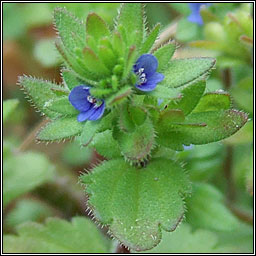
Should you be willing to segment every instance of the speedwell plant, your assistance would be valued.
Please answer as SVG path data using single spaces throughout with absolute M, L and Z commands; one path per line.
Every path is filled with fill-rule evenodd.
M 144 7 L 141 3 L 128 3 L 122 5 L 113 30 L 95 13 L 89 13 L 85 24 L 64 9 L 56 8 L 54 14 L 55 25 L 59 35 L 56 44 L 65 66 L 61 72 L 64 83 L 60 84 L 25 76 L 19 77 L 19 83 L 31 100 L 36 108 L 50 120 L 37 135 L 37 140 L 45 142 L 59 141 L 75 137 L 82 146 L 92 147 L 106 159 L 80 177 L 80 182 L 85 185 L 85 190 L 89 198 L 88 209 L 98 223 L 107 226 L 109 233 L 127 247 L 138 251 L 150 249 L 160 243 L 162 231 L 174 231 L 184 218 L 186 209 L 184 200 L 191 192 L 191 185 L 188 175 L 183 166 L 176 158 L 175 153 L 192 144 L 199 145 L 219 141 L 230 136 L 240 129 L 247 122 L 247 115 L 232 108 L 230 95 L 224 91 L 206 92 L 206 81 L 215 64 L 215 59 L 206 57 L 179 59 L 171 59 L 177 46 L 172 41 L 162 45 L 157 44 L 160 28 L 159 23 L 149 32 L 146 26 Z

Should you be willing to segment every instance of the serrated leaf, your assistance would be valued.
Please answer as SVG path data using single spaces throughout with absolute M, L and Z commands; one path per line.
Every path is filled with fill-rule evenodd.
M 109 242 L 104 238 L 100 232 L 90 220 L 83 217 L 74 217 L 71 223 L 57 218 L 49 218 L 44 225 L 33 222 L 29 222 L 18 227 L 18 236 L 12 235 L 6 235 L 4 238 L 4 252 L 7 253 L 105 253 L 109 251 Z
M 55 25 L 59 33 L 62 42 L 65 48 L 72 53 L 75 53 L 75 49 L 78 48 L 84 49 L 82 48 L 85 47 L 85 27 L 83 24 L 64 8 L 56 8 L 54 11 L 54 17 Z
M 19 100 L 15 99 L 7 99 L 9 100 L 4 100 L 3 103 L 3 123 L 5 123 L 14 111 L 16 108 L 19 102 Z
M 20 154 L 13 157 L 9 157 L 4 161 L 3 170 L 3 203 L 5 207 L 9 203 L 14 199 L 21 195 L 30 191 L 42 184 L 49 181 L 53 178 L 54 174 L 54 168 L 45 156 L 41 154 L 32 152 L 28 152 L 26 153 Z
M 96 121 L 88 121 L 83 124 L 82 132 L 80 138 L 80 145 L 86 146 L 92 141 L 93 137 L 96 133 L 100 126 L 100 120 Z
M 148 53 L 150 51 L 158 36 L 160 31 L 161 26 L 159 23 L 151 30 L 146 39 L 143 43 L 141 47 L 140 53 L 141 55 L 145 53 Z
M 187 222 L 195 228 L 202 228 L 214 230 L 225 231 L 229 231 L 237 229 L 239 227 L 239 223 L 236 218 L 225 205 L 225 199 L 221 192 L 211 185 L 202 183 L 193 183 L 193 192 L 191 198 L 187 199 L 187 209 L 188 209 L 186 217 Z
M 59 86 L 53 83 L 39 79 L 34 78 L 25 76 L 21 76 L 23 77 L 19 77 L 19 85 L 24 89 L 25 93 L 29 96 L 36 108 L 40 110 L 41 112 L 42 113 L 46 115 L 50 118 L 55 118 L 59 116 L 59 114 L 48 109 L 44 108 L 46 102 L 51 101 L 49 100 L 54 100 L 58 99 L 58 96 L 54 93 L 53 88 L 58 88 Z
M 221 140 L 230 136 L 240 129 L 247 121 L 247 116 L 245 113 L 232 109 L 230 110 L 214 111 L 195 113 L 193 113 L 186 117 L 184 123 L 175 123 L 177 124 L 170 123 L 169 125 L 163 126 L 158 125 L 157 129 L 158 135 L 157 139 L 160 144 L 164 146 L 169 147 L 180 150 L 182 144 L 186 145 L 195 144 L 197 145 L 204 144 Z
M 65 69 L 61 71 L 62 76 L 64 84 L 66 87 L 67 88 L 71 91 L 73 88 L 82 84 L 82 82 L 75 74 L 75 73 L 70 70 L 67 70 Z
M 206 85 L 205 81 L 199 81 L 197 82 L 192 84 L 184 88 L 181 92 L 181 94 L 182 96 L 176 100 L 173 100 L 167 104 L 167 109 L 177 109 L 182 110 L 185 115 L 187 115 L 196 107 L 202 96 L 205 90 Z
M 122 155 L 129 161 L 133 163 L 140 163 L 146 160 L 147 158 L 150 154 L 155 145 L 155 133 L 153 125 L 151 121 L 150 120 L 146 120 L 142 125 L 138 126 L 136 126 L 133 132 L 130 132 L 126 133 L 121 131 L 117 136 L 118 136 L 118 141 L 121 151 Z
M 118 25 L 122 25 L 124 27 L 126 34 L 127 42 L 128 46 L 135 45 L 139 48 L 143 40 L 144 28 L 144 8 L 142 4 L 140 3 L 123 3 L 120 9 L 118 21 Z
M 91 72 L 98 75 L 100 77 L 104 77 L 110 74 L 110 72 L 106 67 L 95 53 L 90 48 L 86 47 L 83 51 L 86 68 Z
M 104 20 L 95 13 L 91 13 L 87 16 L 86 25 L 86 31 L 87 35 L 92 36 L 96 42 L 100 41 L 98 40 L 105 36 L 109 36 L 110 34 L 110 32 Z
M 162 84 L 168 87 L 178 87 L 191 83 L 197 79 L 202 77 L 208 74 L 210 70 L 214 67 L 215 63 L 216 60 L 214 58 L 200 57 L 199 58 L 177 59 L 170 61 L 166 69 L 162 72 L 165 76 L 164 81 L 163 79 Z
M 193 113 L 197 112 L 216 111 L 221 110 L 225 110 L 230 109 L 231 105 L 231 99 L 229 93 L 216 91 L 217 92 L 206 93 L 201 99 L 196 107 L 193 111 Z
M 104 132 L 98 133 L 95 135 L 91 144 L 91 145 L 98 153 L 106 158 L 111 159 L 121 157 L 120 150 L 118 143 L 113 137 L 112 135 L 112 131 L 110 130 L 105 130 Z
M 158 72 L 161 72 L 165 70 L 174 53 L 176 49 L 176 45 L 173 43 L 169 43 L 164 45 L 155 51 L 154 51 L 153 55 L 158 59 Z
M 67 116 L 71 116 L 78 115 L 79 113 L 79 111 L 78 111 L 72 106 L 67 97 L 59 97 L 59 98 L 53 101 L 50 101 L 46 103 L 44 107 L 49 110 L 52 111 L 59 113 L 61 115 Z
M 80 134 L 82 132 L 83 126 L 81 122 L 78 122 L 76 117 L 63 117 L 65 118 L 60 118 L 49 123 L 44 127 L 42 129 L 37 135 L 37 140 L 42 141 L 51 141 L 67 139 Z
M 86 186 L 86 192 L 90 195 L 89 204 L 94 211 L 95 217 L 103 224 L 108 225 L 113 236 L 130 248 L 139 251 L 149 249 L 157 245 L 161 239 L 161 229 L 168 231 L 173 231 L 182 219 L 185 210 L 182 196 L 190 192 L 190 185 L 186 175 L 179 164 L 167 159 L 158 158 L 152 160 L 145 168 L 137 169 L 131 166 L 122 159 L 110 160 L 96 167 L 91 174 L 82 176 L 81 180 Z

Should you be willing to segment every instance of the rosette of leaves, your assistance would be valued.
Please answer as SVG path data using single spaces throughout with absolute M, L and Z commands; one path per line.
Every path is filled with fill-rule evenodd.
M 209 58 L 171 59 L 177 46 L 172 42 L 159 46 L 155 43 L 160 31 L 159 23 L 150 32 L 146 28 L 144 6 L 139 3 L 128 3 L 122 5 L 115 23 L 115 28 L 111 32 L 106 23 L 95 13 L 89 14 L 85 24 L 75 18 L 64 9 L 56 9 L 54 13 L 55 24 L 59 35 L 56 45 L 64 61 L 65 67 L 62 71 L 63 85 L 58 85 L 51 82 L 24 76 L 20 78 L 19 83 L 37 108 L 51 120 L 36 136 L 39 141 L 55 141 L 77 136 L 83 146 L 90 145 L 108 160 L 95 167 L 90 174 L 83 174 L 80 180 L 85 186 L 89 196 L 88 209 L 98 222 L 108 227 L 110 235 L 118 239 L 124 245 L 138 251 L 151 249 L 161 241 L 161 230 L 173 231 L 182 220 L 185 212 L 184 198 L 190 193 L 191 187 L 188 177 L 181 164 L 170 157 L 177 150 L 183 150 L 183 145 L 202 144 L 218 141 L 230 136 L 242 127 L 247 120 L 247 114 L 231 108 L 230 95 L 222 92 L 204 93 L 206 85 L 205 81 L 215 64 L 215 59 Z M 104 100 L 105 108 L 104 114 L 98 120 L 81 122 L 77 121 L 78 112 L 71 104 L 68 99 L 71 90 L 80 85 L 90 86 L 90 94 L 95 98 Z M 154 55 L 158 63 L 157 71 L 165 77 L 151 92 L 140 91 L 135 85 L 139 79 L 134 71 L 134 64 L 144 54 Z M 158 98 L 163 99 L 160 105 Z

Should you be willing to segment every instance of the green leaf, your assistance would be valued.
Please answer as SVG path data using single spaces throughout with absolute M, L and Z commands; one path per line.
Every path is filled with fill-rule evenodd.
M 74 89 L 73 88 L 82 84 L 82 82 L 75 74 L 75 73 L 70 70 L 64 69 L 60 71 L 62 72 L 61 73 L 65 87 L 69 89 L 70 90 Z
M 136 127 L 133 132 L 128 132 L 128 133 L 120 131 L 120 132 L 117 136 L 122 155 L 129 161 L 133 163 L 138 163 L 145 161 L 150 154 L 152 150 L 155 146 L 155 133 L 154 128 L 152 123 L 149 119 L 144 122 L 144 124 Z
M 197 112 L 201 112 L 214 111 L 230 109 L 231 105 L 231 101 L 230 94 L 226 92 L 222 91 L 218 91 L 214 92 L 206 93 L 201 99 L 196 107 L 193 111 L 193 113 Z
M 106 158 L 111 159 L 119 157 L 121 157 L 120 150 L 118 143 L 113 137 L 112 135 L 112 131 L 110 130 L 106 130 L 106 131 L 99 133 L 98 133 L 95 135 L 91 144 L 92 147 L 95 148 L 98 153 Z
M 144 8 L 142 4 L 140 3 L 123 3 L 120 9 L 118 21 L 118 25 L 122 25 L 125 30 L 128 46 L 135 45 L 138 47 L 140 46 L 143 40 L 144 28 Z
M 214 230 L 224 231 L 228 231 L 233 230 L 238 228 L 239 224 L 238 220 L 236 218 L 225 205 L 225 199 L 221 192 L 211 185 L 202 183 L 193 183 L 193 192 L 191 198 L 187 199 L 187 208 L 186 221 L 191 224 L 192 227 L 197 228 L 202 228 Z
M 103 237 L 101 233 L 90 220 L 83 217 L 74 217 L 71 223 L 57 218 L 49 218 L 44 225 L 33 222 L 29 222 L 18 227 L 18 235 L 6 235 L 4 238 L 4 252 L 7 253 L 105 253 L 109 251 L 109 242 Z
M 163 80 L 162 84 L 168 87 L 179 87 L 193 82 L 197 79 L 201 78 L 204 76 L 208 75 L 209 71 L 214 67 L 216 61 L 214 58 L 200 57 L 199 58 L 179 59 L 177 59 L 170 61 L 166 69 L 163 73 L 165 75 L 165 79 Z
M 184 253 L 182 254 L 201 253 L 248 253 L 252 252 L 251 244 L 248 248 L 248 244 L 252 243 L 252 236 L 247 236 L 249 243 L 246 241 L 248 243 L 241 245 L 239 239 L 240 238 L 246 239 L 239 234 L 239 230 L 236 232 L 238 240 L 233 245 L 224 243 L 219 246 L 218 236 L 214 233 L 210 231 L 201 229 L 200 230 L 192 231 L 190 226 L 184 223 L 173 233 L 163 232 L 163 237 L 161 243 L 156 247 L 151 250 L 141 253 L 155 254 L 168 253 L 173 254 Z M 231 238 L 234 235 L 229 234 Z
M 158 84 L 155 90 L 152 91 L 148 93 L 146 93 L 147 95 L 155 97 L 159 99 L 168 99 L 175 98 L 181 96 L 181 93 L 179 89 L 173 88 L 169 88 L 164 86 L 160 84 Z
M 72 16 L 73 15 L 66 10 L 67 9 L 61 8 L 56 8 L 54 11 L 54 17 L 55 25 L 59 33 L 62 42 L 65 48 L 70 52 L 75 54 L 76 47 L 77 48 L 81 48 L 82 50 L 85 46 L 85 26 L 79 20 Z
M 18 82 L 21 87 L 28 96 L 31 101 L 38 110 L 50 118 L 55 118 L 59 116 L 59 114 L 50 110 L 44 107 L 47 101 L 59 99 L 58 98 L 55 92 L 54 94 L 53 88 L 54 89 L 64 89 L 53 83 L 39 79 L 34 78 L 25 76 L 21 76 L 23 77 L 19 77 L 19 81 Z
M 80 138 L 80 145 L 86 146 L 92 141 L 93 137 L 96 133 L 100 126 L 100 120 L 98 121 L 86 121 L 83 125 L 82 132 Z
M 164 146 L 173 148 L 179 150 L 182 146 L 182 144 L 186 145 L 195 144 L 197 145 L 204 144 L 221 140 L 230 136 L 236 132 L 246 123 L 248 118 L 246 114 L 233 109 L 229 110 L 194 113 L 190 114 L 185 120 L 184 123 L 169 124 L 164 126 L 158 125 L 157 130 L 158 135 L 157 139 L 160 144 Z
M 156 24 L 154 28 L 151 30 L 146 39 L 143 43 L 141 47 L 140 53 L 141 55 L 145 53 L 148 53 L 150 51 L 158 36 L 160 31 L 161 26 L 158 22 L 158 24 Z
M 107 68 L 111 70 L 113 69 L 116 63 L 116 58 L 114 54 L 111 49 L 110 49 L 105 46 L 100 46 L 99 49 L 99 57 L 100 59 Z
M 202 81 L 202 80 L 188 86 L 184 88 L 181 92 L 182 97 L 180 99 L 174 100 L 167 104 L 168 105 L 167 109 L 179 109 L 183 111 L 185 115 L 187 115 L 196 107 L 202 96 L 205 90 L 206 85 L 205 81 Z
M 42 129 L 38 134 L 37 136 L 37 140 L 42 141 L 53 141 L 58 140 L 67 139 L 80 134 L 82 131 L 83 127 L 82 123 L 77 121 L 76 117 L 64 117 L 66 118 L 61 118 L 53 121 L 49 123 L 44 127 Z
M 121 58 L 124 54 L 125 47 L 124 44 L 121 34 L 117 31 L 114 31 L 113 33 L 112 46 L 113 44 L 113 49 Z
M 92 36 L 95 40 L 97 43 L 102 37 L 106 36 L 110 36 L 110 32 L 104 20 L 95 13 L 91 13 L 87 16 L 86 25 L 86 31 L 87 35 Z
M 79 111 L 74 108 L 69 101 L 67 97 L 59 97 L 59 98 L 53 101 L 50 101 L 46 103 L 44 107 L 49 110 L 52 111 L 59 113 L 61 115 L 67 116 L 71 116 L 78 115 L 79 113 Z
M 32 152 L 21 154 L 5 159 L 3 167 L 3 180 L 4 178 L 3 187 L 3 201 L 4 207 L 13 200 L 19 196 L 32 190 L 44 183 L 49 181 L 53 178 L 54 172 L 54 168 L 45 156 L 41 154 Z
M 132 92 L 132 88 L 129 86 L 124 86 L 124 87 L 120 89 L 117 93 L 114 94 L 106 100 L 106 105 L 110 107 L 117 106 L 117 105 L 122 103 L 127 100 L 128 96 L 130 96 Z
M 3 103 L 3 123 L 5 123 L 12 114 L 16 108 L 19 102 L 17 99 L 10 99 L 8 100 L 4 100 Z
M 146 167 L 139 169 L 131 166 L 121 159 L 112 160 L 105 162 L 99 166 L 95 167 L 92 173 L 82 176 L 81 180 L 86 186 L 86 191 L 90 196 L 88 204 L 92 207 L 95 217 L 102 223 L 109 226 L 109 229 L 113 236 L 130 248 L 138 251 L 150 249 L 158 244 L 161 239 L 161 229 L 168 231 L 174 231 L 182 219 L 185 209 L 182 197 L 190 192 L 190 184 L 187 177 L 179 164 L 170 160 L 162 158 L 157 158 L 150 161 Z
M 155 51 L 154 51 L 153 55 L 158 59 L 158 67 L 157 71 L 160 72 L 164 71 L 166 68 L 174 53 L 176 49 L 176 45 L 173 43 L 167 43 Z
M 100 77 L 104 77 L 110 74 L 110 72 L 98 57 L 90 48 L 86 47 L 83 51 L 86 68 L 91 72 L 96 74 Z

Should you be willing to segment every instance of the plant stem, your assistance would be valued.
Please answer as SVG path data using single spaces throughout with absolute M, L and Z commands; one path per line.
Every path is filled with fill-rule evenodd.
M 36 135 L 40 128 L 49 122 L 49 120 L 45 119 L 42 120 L 34 127 L 32 131 L 30 131 L 28 135 L 25 137 L 24 141 L 23 141 L 18 149 L 18 152 L 22 152 L 26 150 L 31 144 L 34 140 Z

